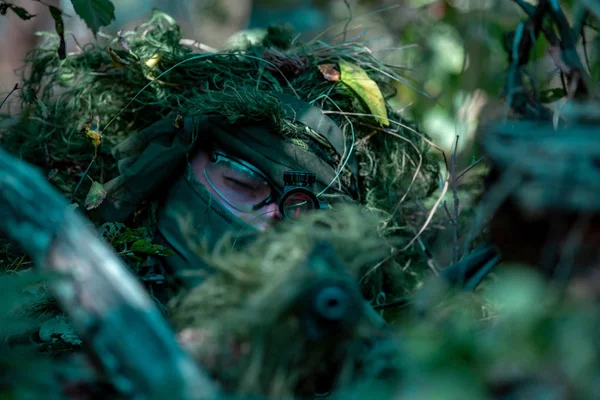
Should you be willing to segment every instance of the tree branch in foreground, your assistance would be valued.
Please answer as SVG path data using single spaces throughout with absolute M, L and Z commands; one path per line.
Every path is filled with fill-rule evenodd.
M 82 215 L 68 208 L 68 201 L 47 182 L 46 178 L 35 168 L 0 149 L 0 231 L 19 244 L 32 258 L 38 269 L 60 273 L 61 278 L 51 283 L 53 291 L 63 309 L 70 317 L 77 332 L 99 362 L 103 370 L 117 389 L 126 393 L 135 393 L 143 398 L 200 399 L 215 398 L 216 389 L 191 356 L 180 348 L 170 327 L 141 285 Z

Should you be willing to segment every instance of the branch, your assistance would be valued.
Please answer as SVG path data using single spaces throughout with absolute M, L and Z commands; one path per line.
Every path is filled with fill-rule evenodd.
M 67 200 L 51 186 L 38 170 L 0 149 L 0 231 L 18 243 L 32 258 L 37 268 L 61 274 L 63 278 L 51 283 L 53 292 L 64 310 L 70 317 L 77 332 L 117 389 L 125 393 L 135 393 L 143 398 L 202 399 L 214 397 L 215 388 L 191 357 L 178 346 L 174 335 L 161 314 L 139 282 L 81 215 L 69 209 Z
M 7 100 L 12 94 L 14 92 L 19 89 L 18 84 L 17 82 L 14 87 L 7 95 L 2 102 L 1 104 L 0 102 L 0 110 L 4 104 Z
M 459 137 L 457 134 L 456 138 L 453 155 L 451 157 L 451 172 L 450 176 L 453 196 L 453 216 L 451 220 L 452 225 L 453 229 L 453 263 L 457 263 L 459 255 L 458 230 L 459 199 L 458 194 L 458 179 L 456 171 L 456 162 L 457 150 Z
M 578 94 L 586 95 L 589 91 L 590 83 L 590 77 L 583 65 L 579 57 L 576 47 L 576 39 L 577 35 L 571 27 L 564 13 L 560 7 L 558 0 L 550 0 L 550 10 L 552 17 L 558 28 L 561 38 L 562 57 L 566 65 L 570 67 L 572 71 L 569 75 L 569 81 L 575 81 L 575 88 Z M 578 80 L 583 81 L 583 85 L 578 85 Z M 576 27 L 577 30 L 582 29 L 583 23 L 580 27 Z

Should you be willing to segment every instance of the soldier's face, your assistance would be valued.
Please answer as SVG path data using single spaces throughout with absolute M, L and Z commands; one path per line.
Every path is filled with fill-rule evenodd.
M 278 206 L 275 201 L 271 201 L 257 209 L 254 207 L 268 200 L 272 193 L 273 189 L 270 185 L 257 170 L 250 169 L 250 165 L 240 163 L 225 156 L 216 156 L 210 151 L 201 149 L 193 157 L 191 164 L 196 179 L 206 187 L 213 197 L 235 216 L 260 230 L 264 230 L 270 225 L 281 219 Z

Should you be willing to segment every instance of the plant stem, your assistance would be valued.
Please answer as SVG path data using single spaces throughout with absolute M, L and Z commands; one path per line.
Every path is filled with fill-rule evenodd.
M 19 89 L 18 84 L 17 82 L 14 87 L 8 94 L 0 104 L 0 110 L 4 104 L 7 100 L 12 94 L 14 92 Z

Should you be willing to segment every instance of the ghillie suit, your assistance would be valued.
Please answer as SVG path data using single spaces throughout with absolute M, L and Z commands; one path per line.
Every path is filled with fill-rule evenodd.
M 163 194 L 173 178 L 174 171 L 182 169 L 183 148 L 191 143 L 174 140 L 177 130 L 189 122 L 178 119 L 178 114 L 191 120 L 189 140 L 203 141 L 207 117 L 221 144 L 227 144 L 270 173 L 280 182 L 283 165 L 270 162 L 282 152 L 307 155 L 300 167 L 318 172 L 317 191 L 328 201 L 343 197 L 385 214 L 381 222 L 381 233 L 402 239 L 395 255 L 373 270 L 364 289 L 369 299 L 378 302 L 411 292 L 425 270 L 402 267 L 417 264 L 423 254 L 414 246 L 404 248 L 423 224 L 426 214 L 421 202 L 436 188 L 438 161 L 429 156 L 427 140 L 377 96 L 380 89 L 385 98 L 394 94 L 393 81 L 405 81 L 394 69 L 375 59 L 363 45 L 347 42 L 331 46 L 315 39 L 307 44 L 296 43 L 288 30 L 271 28 L 261 43 L 217 53 L 196 54 L 189 48 L 180 44 L 181 34 L 178 26 L 165 14 L 155 13 L 148 23 L 109 41 L 107 48 L 91 44 L 60 62 L 55 52 L 57 38 L 48 34 L 43 45 L 32 52 L 27 60 L 32 69 L 21 92 L 24 100 L 32 102 L 21 121 L 2 142 L 6 149 L 48 170 L 59 169 L 52 181 L 67 193 L 73 193 L 79 179 L 71 175 L 85 170 L 95 150 L 85 131 L 95 140 L 98 157 L 88 171 L 94 182 L 115 177 L 117 167 L 110 154 L 111 147 L 127 137 L 133 137 L 113 152 L 120 160 L 121 177 L 109 185 L 103 216 L 110 221 L 125 218 L 128 226 L 137 225 L 154 210 L 143 205 Z M 294 119 L 294 107 L 281 106 L 280 93 L 318 107 L 339 127 L 345 139 L 334 146 L 308 126 Z M 36 105 L 45 104 L 46 119 L 35 110 Z M 237 133 L 236 128 L 257 125 L 261 128 Z M 163 119 L 160 125 L 140 135 L 135 134 Z M 72 200 L 81 204 L 84 196 L 78 192 Z M 111 205 L 116 205 L 119 211 L 110 213 Z M 153 234 L 154 226 L 150 225 L 148 233 Z
M 313 213 L 300 221 L 283 225 L 280 229 L 265 232 L 242 253 L 231 250 L 232 237 L 222 242 L 223 247 L 209 259 L 216 272 L 180 299 L 173 301 L 171 319 L 180 333 L 180 339 L 202 362 L 219 382 L 231 391 L 279 398 L 295 394 L 305 396 L 329 391 L 357 381 L 370 381 L 394 376 L 397 351 L 392 341 L 391 330 L 363 299 L 357 284 L 364 266 L 376 262 L 389 253 L 392 244 L 387 244 L 377 235 L 375 214 L 367 218 L 355 207 L 346 206 L 339 209 Z
M 426 218 L 422 202 L 436 188 L 438 161 L 427 153 L 429 141 L 382 100 L 394 94 L 392 80 L 403 81 L 394 69 L 375 59 L 363 45 L 347 42 L 332 46 L 316 40 L 306 44 L 297 44 L 287 29 L 271 28 L 261 42 L 216 53 L 194 54 L 192 49 L 182 45 L 179 27 L 166 15 L 155 12 L 150 21 L 132 32 L 126 32 L 110 40 L 107 48 L 90 44 L 61 62 L 54 51 L 58 40 L 52 35 L 26 59 L 32 68 L 21 92 L 25 107 L 21 120 L 6 119 L 1 123 L 11 127 L 2 138 L 2 147 L 51 172 L 51 182 L 72 196 L 72 201 L 83 205 L 83 195 L 77 190 L 85 177 L 72 176 L 82 173 L 94 181 L 85 203 L 92 221 L 105 222 L 100 230 L 141 279 L 156 275 L 148 256 L 161 256 L 163 263 L 204 264 L 217 273 L 200 286 L 208 290 L 213 282 L 223 278 L 223 264 L 203 256 L 202 261 L 192 249 L 199 242 L 191 239 L 197 226 L 212 227 L 220 234 L 204 239 L 211 249 L 223 233 L 235 234 L 237 229 L 216 229 L 224 219 L 210 220 L 204 212 L 175 215 L 168 210 L 190 209 L 190 203 L 182 205 L 173 188 L 187 189 L 186 158 L 199 143 L 216 142 L 268 173 L 279 187 L 283 186 L 281 173 L 289 168 L 317 172 L 316 191 L 336 210 L 343 202 L 360 203 L 380 215 L 379 234 L 395 247 L 384 254 L 358 261 L 350 276 L 360 282 L 366 299 L 376 304 L 410 293 L 424 271 L 415 267 L 423 256 L 410 245 Z M 298 360 L 284 364 L 282 386 L 273 391 L 260 380 L 251 391 L 281 393 L 297 390 L 306 373 L 293 377 L 286 368 Z M 264 279 L 271 267 L 267 262 L 254 272 L 252 288 L 238 292 L 264 294 L 275 287 Z M 284 303 L 271 317 L 277 321 L 289 311 L 290 303 Z M 299 271 L 298 259 L 283 270 L 292 277 Z M 240 301 L 226 300 L 233 308 L 227 315 L 234 315 Z M 302 118 L 319 110 L 316 121 Z M 329 134 L 319 129 L 322 120 L 330 129 Z M 185 217 L 194 229 L 184 232 Z M 296 288 L 301 291 L 305 286 L 303 277 Z M 177 279 L 188 275 L 176 269 Z M 256 310 L 271 304 L 261 301 Z M 308 383 L 304 390 L 316 389 Z M 96 183 L 111 180 L 102 187 Z M 315 360 L 305 360 L 310 367 Z M 335 243 L 335 230 L 330 232 Z

